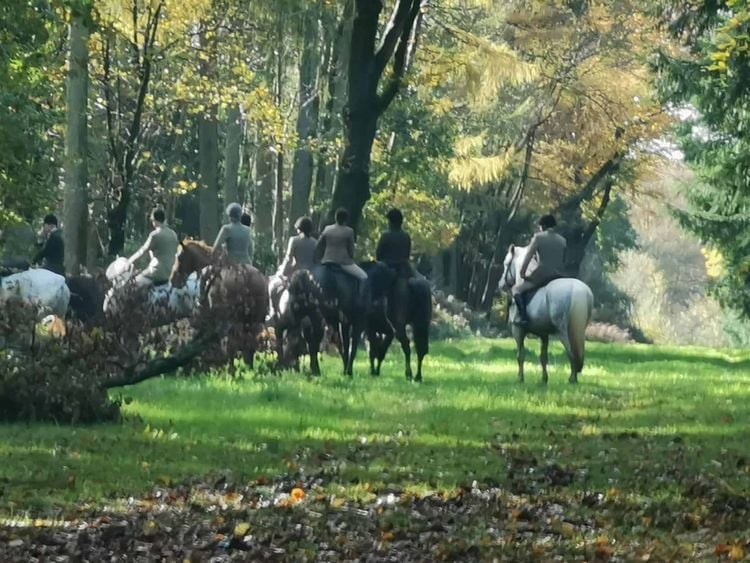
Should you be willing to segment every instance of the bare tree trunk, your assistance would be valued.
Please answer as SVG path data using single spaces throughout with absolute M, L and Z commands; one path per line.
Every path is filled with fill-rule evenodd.
M 218 184 L 219 168 L 218 124 L 217 115 L 218 109 L 215 105 L 208 108 L 206 112 L 200 115 L 198 119 L 199 165 L 200 232 L 201 238 L 210 244 L 216 236 L 219 228 L 219 188 Z M 210 78 L 212 74 L 212 60 L 202 60 L 200 64 L 200 75 L 204 78 Z M 201 44 L 205 47 L 205 37 L 201 36 Z
M 280 258 L 284 245 L 284 204 L 283 195 L 284 163 L 283 152 L 284 148 L 278 141 L 276 144 L 276 182 L 274 198 L 273 231 L 273 247 L 275 255 Z M 281 44 L 283 35 L 283 28 L 280 20 L 278 32 L 279 45 L 276 52 L 276 104 L 277 108 L 281 109 L 283 102 L 283 74 L 284 68 L 283 63 L 284 53 L 281 48 Z
M 276 188 L 276 177 L 274 169 L 276 159 L 275 150 L 269 145 L 268 140 L 259 142 L 256 166 L 254 198 L 255 234 L 270 241 L 273 235 L 273 205 Z
M 82 265 L 86 265 L 87 237 L 87 186 L 88 178 L 87 155 L 87 138 L 88 66 L 89 13 L 73 10 L 69 27 L 69 49 L 67 83 L 67 124 L 65 153 L 64 228 L 65 246 L 65 259 L 67 270 L 74 275 L 78 275 Z
M 333 145 L 338 136 L 343 132 L 343 124 L 342 113 L 346 101 L 347 83 L 351 39 L 354 17 L 354 0 L 346 0 L 340 21 L 332 45 L 328 46 L 332 51 L 328 65 L 326 110 L 322 128 L 321 143 L 323 147 L 319 156 L 314 199 L 315 203 L 319 205 L 329 201 L 335 184 L 337 171 L 337 162 L 330 152 Z
M 297 133 L 300 145 L 295 152 L 294 157 L 290 214 L 290 232 L 294 235 L 293 222 L 296 218 L 309 213 L 314 162 L 310 142 L 315 138 L 319 111 L 318 76 L 320 22 L 318 17 L 319 6 L 315 5 L 306 11 L 303 35 L 303 49 L 299 71 L 299 107 L 297 123 Z
M 243 135 L 242 114 L 239 106 L 234 105 L 229 108 L 227 116 L 225 150 L 224 166 L 225 170 L 223 191 L 224 207 L 230 203 L 240 201 L 239 184 L 239 174 L 241 159 L 242 139 Z
M 337 207 L 348 208 L 352 225 L 356 227 L 360 219 L 364 206 L 370 197 L 370 171 L 371 153 L 379 117 L 389 106 L 399 91 L 406 65 L 410 37 L 421 8 L 422 0 L 399 0 L 394 7 L 392 15 L 376 51 L 375 45 L 380 15 L 383 5 L 381 0 L 356 0 L 356 10 L 352 32 L 348 79 L 348 95 L 344 118 L 345 124 L 345 140 L 328 220 L 332 223 L 333 213 Z M 392 72 L 382 92 L 378 93 L 378 87 L 386 67 L 393 60 Z
M 209 108 L 209 114 L 200 116 L 198 121 L 199 155 L 200 233 L 202 239 L 210 244 L 218 232 L 219 205 L 218 174 L 218 123 L 216 117 L 216 107 Z

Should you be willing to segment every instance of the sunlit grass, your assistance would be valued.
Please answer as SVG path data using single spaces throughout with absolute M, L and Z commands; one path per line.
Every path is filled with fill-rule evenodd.
M 553 347 L 549 387 L 540 386 L 536 352 L 530 353 L 526 385 L 516 383 L 513 343 L 478 339 L 435 344 L 426 363 L 426 382 L 420 386 L 404 381 L 401 354 L 395 350 L 378 379 L 367 375 L 364 353 L 353 381 L 341 377 L 337 358 L 325 358 L 323 378 L 314 381 L 294 373 L 256 378 L 249 372 L 241 380 L 219 377 L 155 379 L 123 391 L 125 422 L 86 427 L 62 427 L 46 424 L 0 426 L 0 512 L 47 513 L 82 502 L 101 504 L 123 496 L 139 495 L 159 483 L 178 482 L 192 477 L 225 474 L 238 481 L 300 470 L 310 472 L 338 463 L 334 478 L 355 495 L 360 483 L 393 484 L 415 490 L 448 489 L 470 481 L 503 482 L 508 473 L 508 450 L 527 452 L 542 464 L 552 463 L 586 472 L 585 480 L 573 482 L 572 488 L 605 489 L 615 487 L 653 498 L 675 494 L 674 489 L 662 476 L 668 467 L 678 466 L 681 472 L 708 473 L 747 488 L 750 475 L 736 466 L 750 444 L 750 353 L 721 350 L 635 346 L 590 345 L 587 365 L 578 387 L 567 384 L 567 363 L 560 347 Z

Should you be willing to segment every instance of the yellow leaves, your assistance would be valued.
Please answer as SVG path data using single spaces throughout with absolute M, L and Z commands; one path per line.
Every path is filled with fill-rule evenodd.
M 449 166 L 449 181 L 464 190 L 469 190 L 475 187 L 482 186 L 500 180 L 507 172 L 515 156 L 514 152 L 506 151 L 500 154 L 491 156 L 474 156 L 458 157 L 451 160 Z
M 483 132 L 477 135 L 461 137 L 457 139 L 454 149 L 457 156 L 462 157 L 466 157 L 481 151 L 485 142 L 486 132 Z
M 306 495 L 305 491 L 303 489 L 296 487 L 298 488 L 293 488 L 291 492 L 291 497 L 295 502 L 299 502 L 305 499 Z
M 723 276 L 726 271 L 726 265 L 724 257 L 721 251 L 713 247 L 705 247 L 700 249 L 705 259 L 706 274 L 712 279 L 717 279 Z
M 739 544 L 727 545 L 729 544 L 717 544 L 714 551 L 717 556 L 726 556 L 729 560 L 734 561 L 739 561 L 745 558 L 745 552 L 743 546 Z
M 235 537 L 241 538 L 245 536 L 248 532 L 251 526 L 248 522 L 241 522 L 236 525 L 234 529 L 234 533 Z

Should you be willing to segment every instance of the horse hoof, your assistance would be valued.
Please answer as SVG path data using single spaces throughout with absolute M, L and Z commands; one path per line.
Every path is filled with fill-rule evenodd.
M 421 376 L 419 375 L 413 380 L 417 383 L 422 383 L 423 380 Z

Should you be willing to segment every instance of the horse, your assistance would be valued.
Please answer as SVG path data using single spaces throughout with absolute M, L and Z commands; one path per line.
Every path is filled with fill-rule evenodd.
M 296 363 L 296 357 L 306 351 L 310 357 L 310 371 L 313 376 L 320 376 L 320 370 L 318 357 L 324 333 L 324 320 L 320 306 L 322 299 L 321 289 L 308 270 L 304 269 L 293 273 L 287 283 L 275 284 L 276 290 L 271 292 L 270 296 L 273 307 L 271 321 L 275 329 L 277 357 L 280 365 L 291 360 Z M 304 343 L 305 351 L 298 345 Z M 286 351 L 284 346 L 285 342 L 287 346 Z
M 154 286 L 149 286 L 146 298 L 146 304 L 153 314 L 154 325 L 167 324 L 172 321 L 192 316 L 196 310 L 199 292 L 198 274 L 197 273 L 186 278 L 180 287 L 176 287 L 171 283 Z M 137 291 L 132 284 L 136 274 L 135 268 L 126 258 L 118 257 L 107 267 L 105 274 L 111 286 L 104 297 L 102 305 L 103 312 L 107 315 L 121 315 L 126 313 L 127 307 L 131 305 L 132 296 L 128 294 Z
M 370 368 L 372 376 L 379 376 L 382 363 L 394 337 L 400 342 L 405 357 L 405 375 L 408 380 L 422 381 L 422 362 L 429 350 L 429 333 L 432 316 L 432 295 L 430 283 L 422 277 L 415 277 L 408 279 L 399 278 L 393 270 L 382 262 L 372 262 L 364 267 L 369 277 L 378 277 L 386 280 L 387 301 L 374 303 L 368 316 L 367 335 L 370 345 Z M 412 328 L 412 335 L 417 356 L 417 374 L 413 377 L 411 365 L 411 347 L 407 328 L 410 324 Z
M 220 313 L 221 318 L 229 323 L 230 329 L 230 345 L 236 344 L 241 349 L 246 363 L 252 368 L 258 344 L 258 337 L 263 330 L 269 304 L 267 279 L 254 267 L 248 264 L 227 265 L 223 266 L 217 264 L 211 247 L 201 241 L 187 240 L 180 242 L 180 248 L 170 281 L 175 288 L 182 288 L 192 276 L 198 276 L 201 296 L 205 296 L 208 309 Z
M 517 346 L 518 376 L 520 382 L 524 382 L 525 337 L 529 333 L 539 336 L 541 340 L 540 360 L 542 369 L 542 383 L 546 385 L 548 381 L 547 371 L 549 336 L 556 333 L 564 346 L 570 363 L 570 373 L 569 382 L 575 384 L 584 365 L 585 345 L 585 330 L 591 319 L 593 307 L 593 295 L 590 288 L 584 283 L 574 278 L 559 278 L 534 291 L 528 300 L 527 311 L 530 323 L 526 328 L 516 323 L 518 314 L 515 304 L 511 304 L 508 320 L 511 324 L 511 330 Z M 520 268 L 527 254 L 528 247 L 517 247 L 511 244 L 504 261 L 504 269 L 500 284 L 500 290 L 509 291 L 522 282 L 519 275 Z
M 40 319 L 50 314 L 59 317 L 66 317 L 71 295 L 65 277 L 41 268 L 23 271 L 0 278 L 0 303 L 14 300 L 36 307 Z

